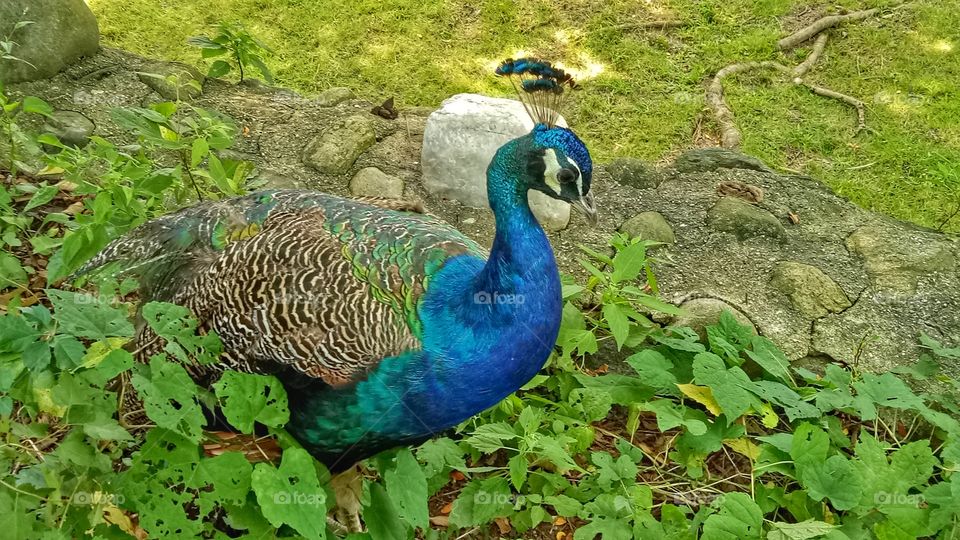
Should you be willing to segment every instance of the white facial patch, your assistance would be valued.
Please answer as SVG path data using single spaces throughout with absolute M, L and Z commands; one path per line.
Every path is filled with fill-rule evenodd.
M 556 153 L 553 149 L 546 149 L 543 158 L 545 166 L 544 177 L 545 183 L 559 195 L 561 188 L 557 178 L 558 174 L 561 169 Z
M 581 170 L 577 162 L 571 158 L 567 157 L 568 160 L 573 166 L 577 171 L 577 176 L 576 181 L 577 191 L 582 197 L 583 193 L 583 186 L 582 184 L 583 178 Z

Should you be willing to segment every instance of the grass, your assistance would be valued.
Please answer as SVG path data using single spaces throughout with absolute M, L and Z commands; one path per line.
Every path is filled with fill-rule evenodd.
M 841 8 L 892 7 L 892 1 L 734 0 L 490 0 L 421 2 L 410 0 L 212 0 L 88 0 L 99 19 L 104 43 L 150 56 L 200 63 L 199 51 L 184 43 L 191 35 L 208 32 L 219 19 L 240 21 L 276 51 L 269 63 L 279 83 L 309 94 L 334 86 L 348 86 L 374 101 L 394 95 L 401 106 L 434 105 L 456 92 L 475 92 L 506 95 L 509 87 L 490 75 L 497 60 L 525 51 L 557 59 L 576 69 L 584 85 L 566 115 L 600 161 L 626 156 L 665 161 L 687 147 L 706 144 L 717 129 L 704 113 L 703 82 L 724 65 L 743 60 L 775 60 L 795 64 L 805 56 L 806 48 L 784 54 L 776 50 L 776 40 L 825 13 Z M 737 76 L 727 82 L 727 95 L 743 133 L 743 150 L 782 170 L 815 176 L 861 206 L 930 227 L 938 227 L 960 206 L 960 81 L 960 11 L 939 0 L 916 0 L 872 19 L 834 30 L 827 51 L 808 80 L 864 100 L 869 131 L 856 134 L 855 113 L 847 105 L 813 95 L 772 75 L 759 73 Z M 679 18 L 688 25 L 664 31 L 623 28 L 624 23 Z M 947 223 L 943 230 L 960 232 L 960 215 Z M 695 132 L 708 134 L 694 141 Z

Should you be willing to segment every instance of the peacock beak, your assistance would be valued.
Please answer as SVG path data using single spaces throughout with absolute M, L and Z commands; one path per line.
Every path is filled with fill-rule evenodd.
M 572 206 L 582 212 L 591 226 L 596 226 L 598 223 L 598 214 L 594 202 L 593 194 L 588 192 L 580 197 L 577 201 L 571 203 Z

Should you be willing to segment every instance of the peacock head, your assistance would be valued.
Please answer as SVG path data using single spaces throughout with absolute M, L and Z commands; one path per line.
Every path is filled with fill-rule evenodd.
M 591 189 L 593 167 L 591 158 L 586 146 L 572 130 L 557 125 L 566 95 L 565 89 L 573 88 L 575 83 L 570 75 L 546 61 L 530 58 L 522 58 L 517 60 L 509 59 L 500 64 L 495 73 L 510 78 L 527 112 L 534 121 L 535 127 L 530 133 L 516 141 L 526 162 L 526 188 L 539 191 L 553 198 L 565 201 L 584 213 L 591 224 L 597 224 L 597 214 Z

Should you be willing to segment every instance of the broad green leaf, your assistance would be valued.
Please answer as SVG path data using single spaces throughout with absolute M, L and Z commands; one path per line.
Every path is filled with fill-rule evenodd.
M 725 494 L 719 504 L 719 512 L 708 517 L 704 523 L 701 540 L 761 540 L 763 516 L 760 508 L 748 495 L 743 493 L 734 492 Z
M 106 302 L 97 297 L 86 293 L 72 292 L 54 289 L 45 289 L 47 296 L 54 308 L 54 312 L 59 324 L 58 333 L 69 334 L 77 337 L 101 340 L 111 337 L 132 337 L 134 331 L 133 326 L 128 319 L 128 313 L 121 309 L 112 307 Z
M 47 185 L 39 188 L 33 195 L 23 210 L 25 212 L 44 205 L 48 203 L 56 196 L 59 191 L 58 187 L 54 185 Z
M 39 114 L 47 117 L 53 113 L 53 109 L 46 101 L 34 96 L 25 96 L 22 103 L 23 112 Z
M 771 529 L 767 536 L 767 540 L 808 540 L 820 538 L 836 529 L 836 525 L 832 525 L 824 522 L 810 519 L 799 523 L 794 523 L 776 522 L 771 524 Z
M 270 427 L 282 427 L 289 419 L 289 410 L 287 404 L 287 395 L 285 389 L 275 377 L 231 371 L 226 371 L 214 386 L 216 396 L 220 400 L 225 417 L 232 425 L 244 433 L 252 433 L 255 421 Z
M 371 538 L 379 540 L 406 540 L 408 536 L 403 523 L 393 501 L 389 496 L 386 490 L 379 484 L 370 484 L 370 506 L 365 507 L 363 513 L 364 522 L 369 530 Z
M 630 324 L 627 315 L 622 307 L 616 304 L 610 303 L 603 305 L 602 312 L 604 318 L 607 322 L 610 330 L 617 344 L 618 351 L 621 348 L 628 338 L 630 330 Z
M 808 462 L 800 471 L 800 478 L 802 485 L 806 488 L 809 495 L 813 500 L 819 501 L 828 498 L 836 510 L 848 510 L 854 508 L 860 502 L 863 488 L 861 480 L 849 460 L 841 455 L 834 455 L 827 458 L 825 462 L 817 463 Z M 796 449 L 796 441 L 793 448 Z
M 644 383 L 659 391 L 673 392 L 678 380 L 670 370 L 674 367 L 671 361 L 655 350 L 645 349 L 625 359 L 627 363 L 633 368 Z
M 700 353 L 695 356 L 693 368 L 694 379 L 697 384 L 710 387 L 713 395 L 730 424 L 751 409 L 757 411 L 761 409 L 762 404 L 751 391 L 755 385 L 739 367 L 727 368 L 721 358 L 711 353 Z
M 193 141 L 191 152 L 191 167 L 196 167 L 205 158 L 209 151 L 209 146 L 206 139 L 198 138 Z
M 614 283 L 631 280 L 634 279 L 643 271 L 646 259 L 646 245 L 642 242 L 637 242 L 627 246 L 616 254 L 612 261 L 613 271 L 610 276 Z
M 755 362 L 768 373 L 785 384 L 796 386 L 789 371 L 789 361 L 786 357 L 773 342 L 766 338 L 761 336 L 752 336 L 751 349 L 744 350 L 747 356 Z
M 508 424 L 501 422 L 480 425 L 465 441 L 471 446 L 482 452 L 489 453 L 502 449 L 506 441 L 509 441 L 519 436 L 514 429 Z
M 257 463 L 251 477 L 251 485 L 264 515 L 275 528 L 287 524 L 306 538 L 325 538 L 327 505 L 326 494 L 319 481 L 313 459 L 305 450 L 298 448 L 289 448 L 283 452 L 281 465 L 277 468 L 267 463 Z
M 196 400 L 197 388 L 190 376 L 181 365 L 168 361 L 161 355 L 156 355 L 150 359 L 149 367 L 143 366 L 133 375 L 131 382 L 143 399 L 147 416 L 160 427 L 177 432 L 195 442 L 199 441 L 202 435 L 202 427 L 205 421 L 200 405 Z
M 473 480 L 463 488 L 454 502 L 450 516 L 450 524 L 455 527 L 471 527 L 491 522 L 494 518 L 508 516 L 512 510 L 513 504 L 513 497 L 506 479 L 501 477 L 492 477 L 480 480 Z
M 395 468 L 387 470 L 384 474 L 384 480 L 386 487 L 386 492 L 401 518 L 414 527 L 424 530 L 428 529 L 429 511 L 427 505 L 428 500 L 427 483 L 426 478 L 419 464 L 409 449 L 403 448 L 397 454 Z

